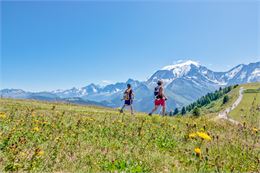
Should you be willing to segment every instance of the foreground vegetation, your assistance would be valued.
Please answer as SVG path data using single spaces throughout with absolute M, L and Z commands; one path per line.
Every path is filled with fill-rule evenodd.
M 204 172 L 208 171 L 227 172 L 260 172 L 260 162 L 259 129 L 246 126 L 236 126 L 224 120 L 213 120 L 212 114 L 205 115 L 203 110 L 201 116 L 196 118 L 191 116 L 161 117 L 156 115 L 151 117 L 143 114 L 138 114 L 132 117 L 130 114 L 120 115 L 116 110 L 94 107 L 78 106 L 74 105 L 21 100 L 4 99 L 0 99 L 0 171 L 13 171 L 54 172 L 58 171 L 67 172 L 102 172 L 116 171 L 137 172 Z M 213 107 L 206 109 L 214 112 Z M 217 107 L 219 101 L 213 103 Z M 231 94 L 230 98 L 231 102 L 233 98 Z M 230 105 L 230 101 L 225 105 Z

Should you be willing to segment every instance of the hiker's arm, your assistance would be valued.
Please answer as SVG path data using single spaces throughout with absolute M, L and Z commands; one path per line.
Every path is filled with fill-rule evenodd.
M 131 93 L 132 97 L 134 97 L 134 94 L 132 90 Z

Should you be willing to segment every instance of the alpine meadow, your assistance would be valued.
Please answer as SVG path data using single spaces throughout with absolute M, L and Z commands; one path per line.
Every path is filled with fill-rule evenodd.
M 208 0 L 120 0 L 38 0 L 34 1 L 22 0 L 0 0 L 0 172 L 31 173 L 260 173 L 260 0 L 241 0 L 237 1 L 227 0 L 216 1 Z
M 196 117 L 189 113 L 185 116 L 179 115 L 172 117 L 155 115 L 150 117 L 142 113 L 138 113 L 133 116 L 128 113 L 119 114 L 117 110 L 93 106 L 84 106 L 62 103 L 51 103 L 39 101 L 5 99 L 1 99 L 0 116 L 1 126 L 0 147 L 1 153 L 0 170 L 4 171 L 35 172 L 120 172 L 243 172 L 260 172 L 259 155 L 260 151 L 259 138 L 260 119 L 259 106 L 260 83 L 253 83 L 238 86 L 234 88 L 227 94 L 230 98 L 227 103 L 223 104 L 223 96 L 207 105 L 200 108 L 200 116 Z M 239 87 L 245 88 L 243 100 L 234 110 L 230 112 L 230 116 L 241 123 L 236 125 L 229 121 L 218 117 L 219 112 L 231 106 L 238 96 Z

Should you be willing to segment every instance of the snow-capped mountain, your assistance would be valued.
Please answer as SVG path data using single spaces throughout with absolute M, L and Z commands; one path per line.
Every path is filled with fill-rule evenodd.
M 0 90 L 0 93 L 1 97 L 10 98 L 26 98 L 31 94 L 28 92 L 26 92 L 20 89 L 2 89 L 4 90 Z
M 60 97 L 62 98 L 77 97 L 83 97 L 87 95 L 92 95 L 90 94 L 98 93 L 100 90 L 101 89 L 100 86 L 96 85 L 92 83 L 92 84 L 89 85 L 85 87 L 80 88 L 76 88 L 74 87 L 70 89 L 66 90 L 57 90 L 50 92 L 54 94 L 55 94 Z
M 159 79 L 164 81 L 165 91 L 168 97 L 167 103 L 169 108 L 181 107 L 190 103 L 200 97 L 221 87 L 229 85 L 253 82 L 260 82 L 260 62 L 252 63 L 247 65 L 241 64 L 233 68 L 226 72 L 215 72 L 195 61 L 189 60 L 166 66 L 157 71 L 146 81 L 141 81 L 130 79 L 125 82 L 119 82 L 114 84 L 110 84 L 102 87 L 98 85 L 91 84 L 81 88 L 73 88 L 66 90 L 57 90 L 49 92 L 37 92 L 39 93 L 26 92 L 22 90 L 12 89 L 5 89 L 0 91 L 0 95 L 3 97 L 36 99 L 43 100 L 61 100 L 76 103 L 86 103 L 104 105 L 112 107 L 118 107 L 122 105 L 121 98 L 122 98 L 122 94 L 126 87 L 126 84 L 130 83 L 134 90 L 135 96 L 134 105 L 137 110 L 142 111 L 147 111 L 151 109 L 153 105 L 153 90 L 156 84 Z
M 259 81 L 260 69 L 260 62 L 252 63 L 251 63 L 247 65 L 241 64 L 237 66 L 226 72 L 215 72 L 201 65 L 197 62 L 189 60 L 184 62 L 173 65 L 166 66 L 156 72 L 148 79 L 148 83 L 150 84 L 155 82 L 159 79 L 164 80 L 165 84 L 169 84 L 173 81 L 180 78 L 197 79 L 204 81 L 205 81 L 211 84 L 222 85 L 229 85 L 239 83 L 237 84 L 242 83 L 255 82 Z
M 189 61 L 182 62 L 177 64 L 171 65 L 166 66 L 154 73 L 148 80 L 148 84 L 152 84 L 157 82 L 159 78 L 161 80 L 162 80 L 167 84 L 171 83 L 174 80 L 178 78 L 180 78 L 186 76 L 193 68 L 197 68 L 200 67 L 199 63 L 198 63 L 194 61 L 188 60 Z
M 251 63 L 247 65 L 242 65 L 244 64 L 238 65 L 238 66 L 234 68 L 229 71 L 228 71 L 227 75 L 229 79 L 227 84 L 229 85 L 238 83 L 242 83 L 259 82 L 260 80 L 260 62 L 256 62 L 258 63 Z
M 200 78 L 200 80 L 206 81 L 209 83 L 216 83 L 217 85 L 221 83 L 217 80 L 215 75 L 214 72 L 213 72 L 209 70 L 205 67 L 202 66 L 198 63 L 190 60 L 178 64 L 166 66 L 154 73 L 148 80 L 148 84 L 152 84 L 157 82 L 159 80 L 157 79 L 163 80 L 166 86 L 172 82 L 177 79 L 184 78 L 195 81 L 196 79 Z

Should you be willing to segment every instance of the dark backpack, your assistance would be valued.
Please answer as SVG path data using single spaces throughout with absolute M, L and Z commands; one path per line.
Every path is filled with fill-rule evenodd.
M 159 95 L 159 91 L 161 87 L 162 86 L 157 86 L 156 88 L 155 86 L 154 92 L 154 96 L 157 98 Z

